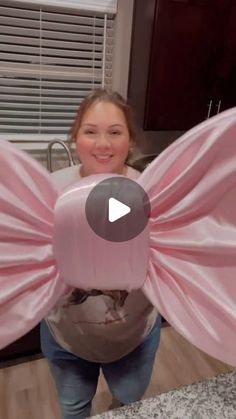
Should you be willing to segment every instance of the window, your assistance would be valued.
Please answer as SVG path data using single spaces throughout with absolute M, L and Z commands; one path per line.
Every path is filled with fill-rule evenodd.
M 47 5 L 39 5 L 43 2 L 6 1 L 2 0 L 0 9 L 0 137 L 17 142 L 33 143 L 36 148 L 45 141 L 49 141 L 54 138 L 67 139 L 67 135 L 75 114 L 80 103 L 90 90 L 97 87 L 112 87 L 112 65 L 115 10 L 115 1 L 101 0 L 97 2 L 100 6 L 96 11 L 78 9 L 73 7 L 73 3 L 79 4 L 92 3 L 96 2 L 75 1 L 50 0 Z M 102 9 L 102 4 L 108 3 L 113 5 L 107 13 Z M 57 4 L 67 3 L 67 7 L 56 7 L 51 4 Z

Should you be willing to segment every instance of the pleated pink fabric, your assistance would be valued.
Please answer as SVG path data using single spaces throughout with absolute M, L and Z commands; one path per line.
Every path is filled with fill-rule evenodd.
M 170 324 L 189 341 L 204 351 L 221 360 L 236 366 L 236 109 L 225 112 L 196 127 L 174 143 L 145 170 L 138 181 L 144 187 L 150 198 L 152 210 L 150 222 L 150 248 L 149 265 L 146 279 L 142 289 L 147 297 L 159 310 Z
M 0 148 L 0 348 L 4 347 L 23 335 L 35 326 L 50 310 L 67 289 L 67 285 L 59 279 L 59 273 L 55 263 L 52 246 L 52 239 L 54 216 L 54 207 L 57 197 L 57 193 L 52 186 L 48 173 L 38 163 L 9 143 L 0 141 Z
M 46 171 L 28 156 L 7 143 L 0 143 L 0 348 L 5 346 L 29 330 L 48 313 L 51 308 L 71 285 L 87 289 L 85 278 L 90 278 L 89 287 L 110 290 L 142 288 L 146 296 L 175 329 L 192 343 L 209 354 L 236 367 L 236 213 L 235 209 L 236 195 L 236 107 L 196 126 L 166 149 L 140 176 L 137 181 L 150 196 L 151 212 L 148 228 L 143 235 L 146 251 L 140 238 L 131 240 L 125 247 L 121 242 L 108 248 L 109 243 L 102 239 L 94 240 L 87 230 L 79 227 L 84 224 L 84 211 L 78 212 L 68 220 L 68 212 L 60 214 L 59 222 L 54 223 L 54 214 L 57 220 L 57 209 L 62 201 L 68 206 L 76 204 L 75 196 L 79 196 L 80 208 L 84 207 L 89 190 L 101 180 L 101 175 L 85 178 L 68 188 L 59 200 Z M 77 259 L 74 265 L 79 267 L 73 278 L 66 284 L 66 271 L 61 275 L 60 266 L 72 265 L 73 257 Z M 142 257 L 145 268 L 143 278 L 134 275 L 128 284 L 126 271 L 135 273 L 134 259 L 138 268 L 142 265 Z M 75 241 L 68 242 L 66 233 L 68 231 L 78 231 Z M 122 268 L 122 279 L 117 264 L 118 259 L 125 262 Z M 68 254 L 72 260 L 69 264 L 64 263 Z M 84 254 L 82 250 L 81 241 L 87 250 Z M 57 234 L 59 228 L 64 230 L 64 234 Z M 105 274 L 106 262 L 109 274 Z M 93 277 L 90 272 L 97 272 Z

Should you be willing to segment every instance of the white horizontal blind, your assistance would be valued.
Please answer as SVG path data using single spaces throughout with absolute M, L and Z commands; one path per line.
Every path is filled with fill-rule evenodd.
M 110 13 L 115 14 L 117 11 L 117 0 L 24 0 L 25 3 L 38 4 L 42 6 L 48 5 L 53 6 L 59 7 L 76 8 L 76 9 L 97 12 Z M 20 2 L 23 0 L 14 0 Z
M 101 13 L 82 12 L 77 10 L 32 6 L 22 2 L 9 0 L 0 2 L 0 138 L 16 141 L 37 142 L 47 141 L 53 138 L 65 139 L 79 105 L 88 92 L 94 88 L 103 86 L 112 87 L 112 61 L 114 16 Z

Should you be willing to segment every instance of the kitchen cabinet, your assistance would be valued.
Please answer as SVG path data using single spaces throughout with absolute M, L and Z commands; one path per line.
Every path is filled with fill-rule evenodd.
M 227 18 L 224 33 L 221 44 L 220 56 L 216 66 L 214 89 L 214 96 L 216 100 L 217 106 L 222 110 L 232 107 L 236 105 L 236 0 L 232 0 L 227 2 L 225 8 L 227 5 Z
M 140 27 L 141 15 L 145 16 L 145 9 L 150 0 L 146 2 L 136 0 L 134 9 L 133 32 L 133 46 L 131 52 L 131 65 L 129 87 L 129 95 L 131 102 L 135 108 L 135 96 L 132 78 L 135 71 L 139 71 L 138 58 L 140 54 L 133 49 L 148 48 L 146 80 L 142 80 L 145 86 L 143 117 L 143 129 L 148 130 L 176 130 L 185 131 L 207 118 L 223 110 L 236 105 L 236 56 L 235 52 L 236 42 L 236 0 L 159 0 L 151 1 L 153 10 L 152 22 L 149 15 L 149 22 L 152 26 L 151 35 L 143 39 L 150 44 L 143 44 L 140 32 L 145 32 L 145 26 Z M 135 41 L 138 37 L 140 42 Z
M 16 360 L 21 359 L 27 358 L 34 355 L 41 355 L 40 340 L 40 326 L 38 325 L 28 333 L 5 348 L 0 351 L 0 365 L 2 361 L 3 362 L 16 362 Z

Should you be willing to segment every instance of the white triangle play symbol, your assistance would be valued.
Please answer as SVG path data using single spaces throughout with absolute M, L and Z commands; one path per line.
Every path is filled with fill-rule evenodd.
M 113 222 L 119 219 L 127 214 L 131 212 L 131 208 L 114 198 L 109 198 L 108 209 L 108 217 L 110 222 Z

